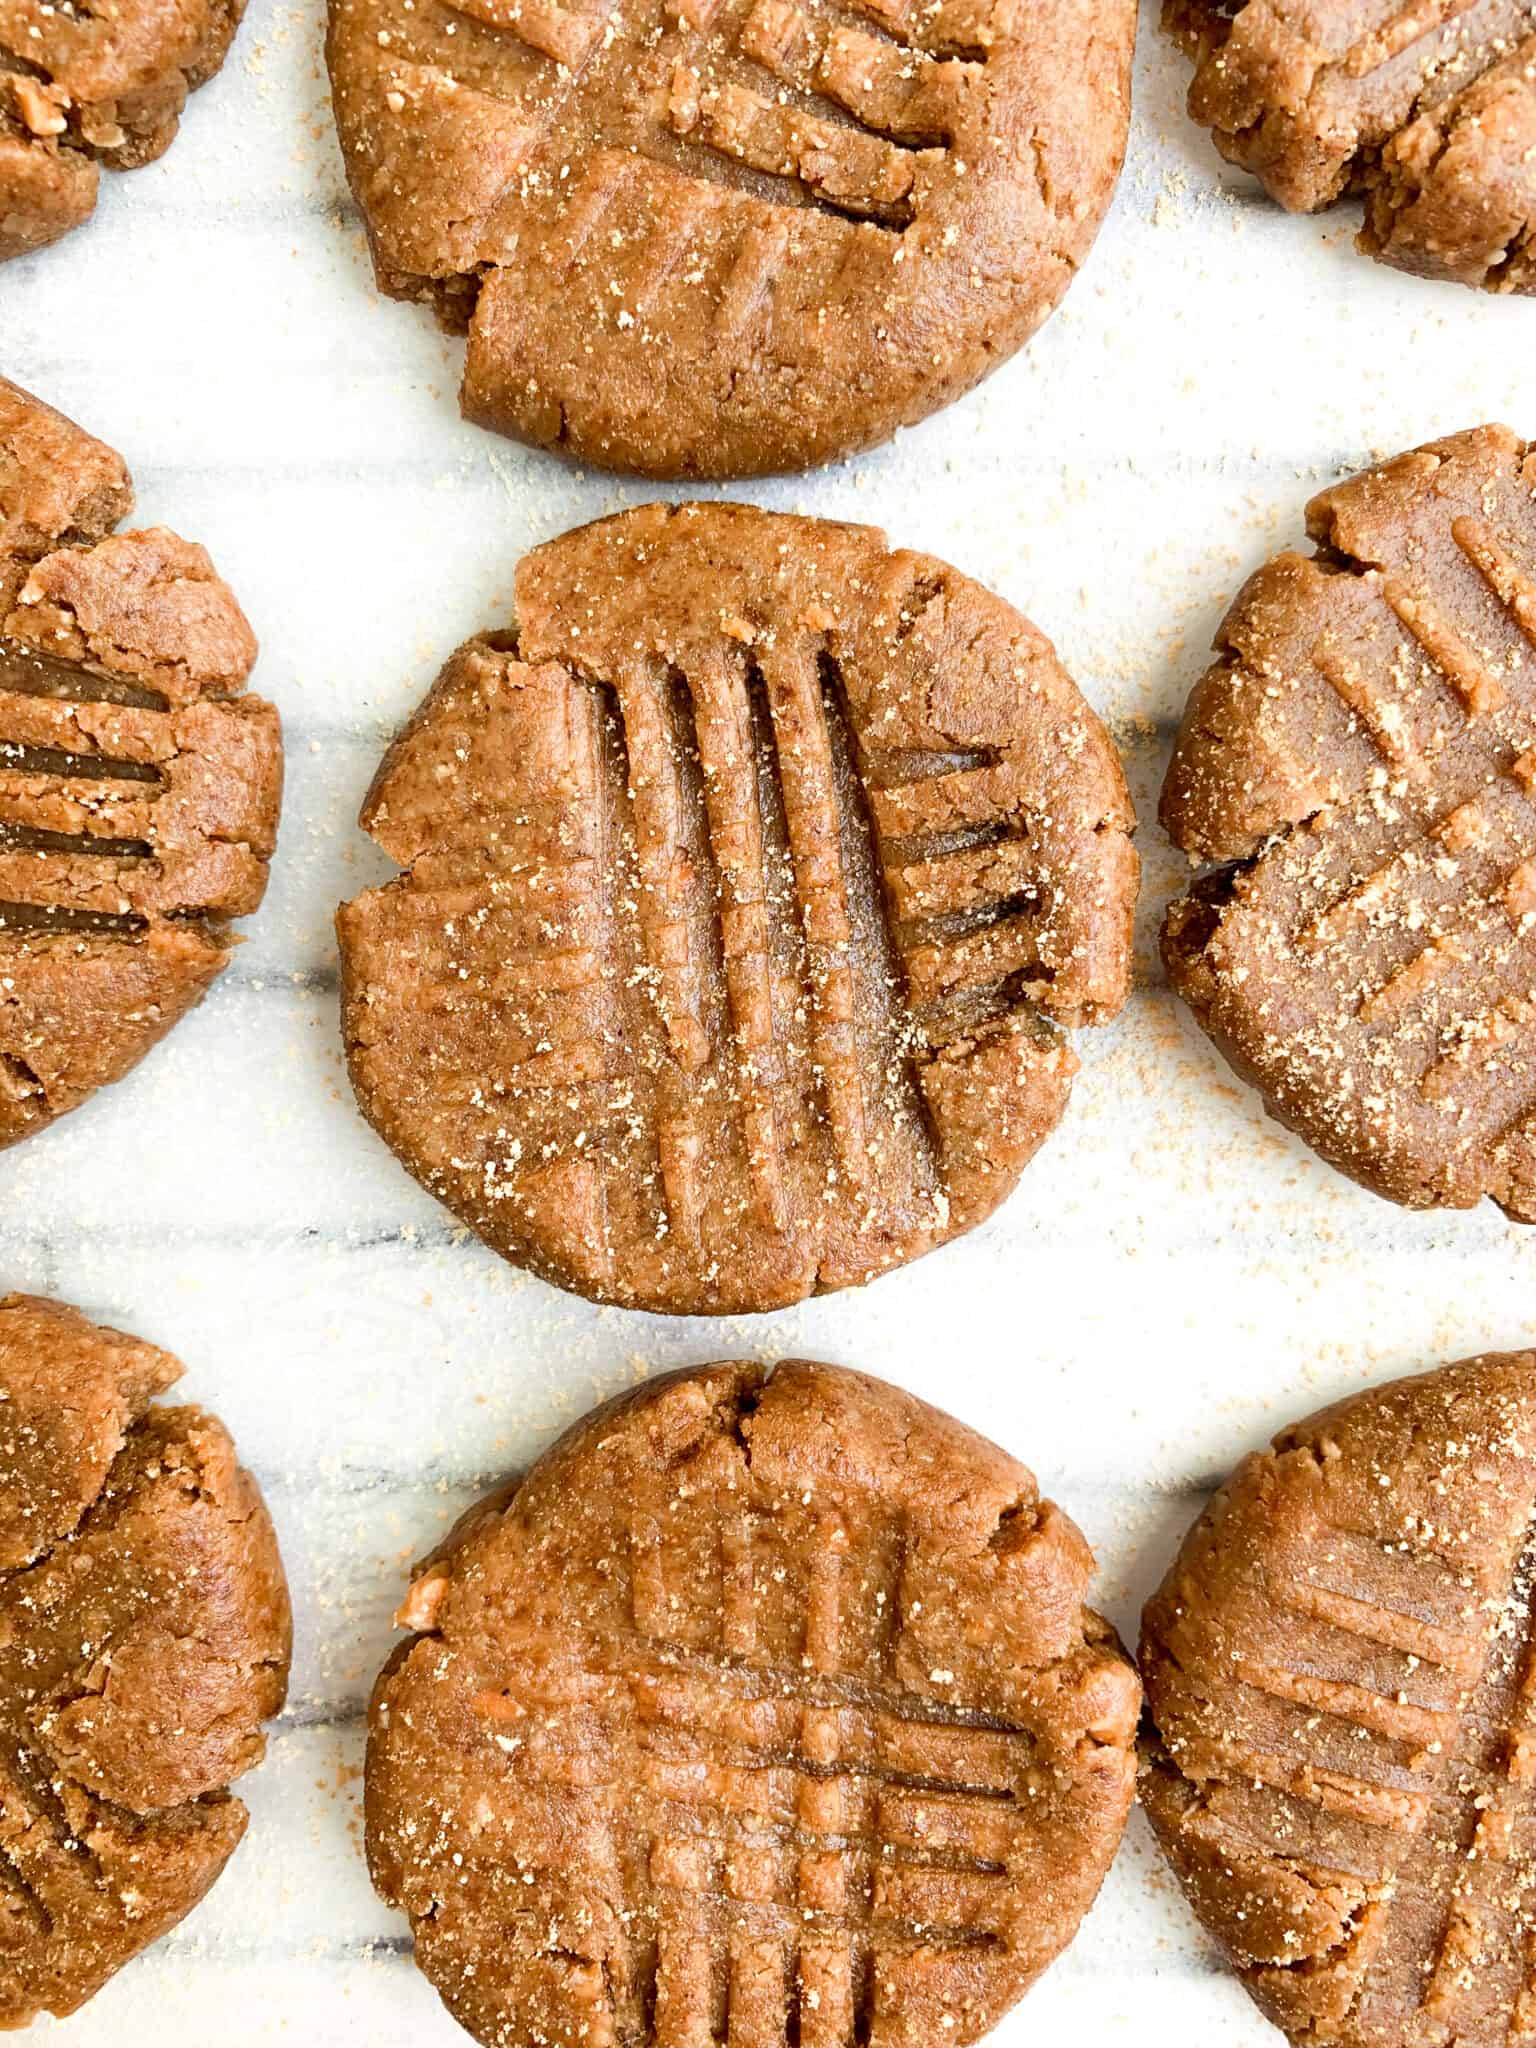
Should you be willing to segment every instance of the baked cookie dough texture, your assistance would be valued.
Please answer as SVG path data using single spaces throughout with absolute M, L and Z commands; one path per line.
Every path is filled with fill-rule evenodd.
M 1039 632 L 1002 601 L 936 559 L 889 549 L 880 532 L 733 506 L 652 506 L 570 533 L 527 556 L 517 571 L 517 627 L 463 646 L 380 766 L 362 823 L 404 872 L 340 911 L 344 1028 L 351 1074 L 362 1110 L 417 1178 L 506 1257 L 592 1299 L 677 1313 L 764 1311 L 877 1276 L 980 1223 L 1006 1195 L 1063 1112 L 1076 1065 L 1064 1031 L 1113 1018 L 1126 996 L 1137 872 L 1130 803 L 1112 743 Z
M 413 1922 L 417 1961 L 458 2021 L 489 2048 L 609 2042 L 663 2048 L 730 2042 L 732 2048 L 959 2048 L 989 2031 L 1071 1939 L 1112 1861 L 1131 1803 L 1140 1686 L 1109 1625 L 1084 1604 L 1093 1561 L 1081 1534 L 1018 1463 L 962 1426 L 890 1386 L 842 1369 L 797 1362 L 703 1367 L 654 1382 L 585 1418 L 517 1488 L 481 1505 L 420 1573 L 398 1619 L 415 1632 L 381 1674 L 371 1705 L 366 1787 L 367 1847 L 375 1884 Z
M 262 1724 L 283 1705 L 292 1640 L 288 1596 L 271 1522 L 221 1423 L 197 1408 L 155 1404 L 182 1371 L 175 1359 L 54 1301 L 14 1295 L 0 1299 L 0 2028 L 24 2026 L 41 2012 L 72 2013 L 119 1968 L 185 1917 L 217 1878 L 245 1831 L 246 1809 L 227 1787 L 263 1756 Z
M 1140 1656 L 1152 1729 L 1141 1779 L 1141 1802 L 1195 1909 L 1265 2013 L 1301 2048 L 1516 2048 L 1536 2032 L 1536 1954 L 1529 1909 L 1536 1878 L 1536 1652 L 1532 1624 L 1536 1479 L 1536 1356 L 1490 1355 L 1374 1388 L 1291 1427 L 1239 1468 L 1194 1528 L 1144 1616 Z
M 1404 271 L 1507 293 L 1536 293 L 1536 0 L 1236 0 L 1165 0 L 1164 19 L 1196 63 L 1189 108 L 1225 156 L 1255 173 L 1273 197 L 1290 210 L 1313 211 L 1353 194 L 1365 201 L 1361 250 Z
M 1248 581 L 1221 626 L 1217 661 L 1192 693 L 1162 795 L 1162 817 L 1172 839 L 1207 870 L 1167 914 L 1162 943 L 1171 981 L 1237 1071 L 1260 1090 L 1269 1109 L 1344 1173 L 1408 1207 L 1469 1207 L 1488 1194 L 1514 1218 L 1536 1221 L 1536 451 L 1507 429 L 1489 426 L 1413 451 L 1322 492 L 1307 509 L 1314 554 L 1284 552 Z
M 163 154 L 174 138 L 188 94 L 220 70 L 243 11 L 243 0 L 113 0 L 111 5 L 86 5 L 80 0 L 0 0 L 0 261 L 49 245 L 86 220 L 95 208 L 100 166 L 120 171 L 146 164 Z
M 1084 259 L 1112 193 L 1127 137 L 1135 0 L 458 0 L 331 0 L 328 55 L 340 141 L 385 293 L 428 303 L 447 327 L 469 333 L 463 410 L 481 424 L 598 465 L 661 477 L 732 477 L 811 466 L 877 442 L 955 398 L 1015 351 L 1054 307 Z
M 113 533 L 133 504 L 122 458 L 47 406 L 0 378 L 0 1148 L 32 1134 L 126 1072 L 195 1004 L 228 961 L 233 943 L 228 922 L 259 906 L 275 841 L 283 773 L 280 727 L 275 707 L 244 689 L 257 652 L 252 629 L 204 550 L 161 528 Z

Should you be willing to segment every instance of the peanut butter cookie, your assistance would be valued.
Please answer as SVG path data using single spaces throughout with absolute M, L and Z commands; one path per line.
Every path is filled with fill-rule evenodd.
M 806 467 L 875 443 L 951 401 L 1013 353 L 1052 310 L 1086 255 L 1110 198 L 1126 145 L 1134 0 L 663 0 L 331 0 L 328 56 L 341 145 L 384 292 L 425 302 L 469 340 L 462 406 L 479 423 L 599 465 L 661 477 L 729 477 Z
M 172 8 L 149 0 L 119 0 L 112 7 L 79 5 L 76 0 L 0 0 L 0 261 L 49 245 L 90 217 L 96 202 L 100 165 L 120 171 L 152 162 L 170 146 L 189 92 L 219 71 L 242 14 L 244 0 L 181 0 Z
M 460 2023 L 490 2048 L 621 2041 L 642 2048 L 729 2041 L 731 2048 L 926 2048 L 977 2041 L 1069 1943 L 1111 1863 L 1130 1807 L 1139 1685 L 1109 1626 L 1083 1604 L 1093 1564 L 1083 1537 L 1019 1464 L 954 1421 L 873 1378 L 799 1362 L 698 1368 L 653 1383 L 590 1415 L 550 1451 L 516 1491 L 473 1514 L 417 1579 L 398 1620 L 417 1632 L 384 1669 L 371 1705 L 366 1791 L 368 1859 L 380 1892 L 412 1917 L 417 1961 Z
M 938 561 L 889 549 L 879 532 L 736 507 L 655 505 L 569 534 L 526 557 L 517 574 L 518 627 L 462 647 L 385 760 L 364 808 L 363 825 L 406 873 L 340 911 L 344 1035 L 360 1106 L 412 1172 L 503 1255 L 593 1299 L 675 1312 L 760 1311 L 867 1279 L 971 1228 L 1001 1201 L 1063 1110 L 1075 1064 L 1059 1028 L 1112 1018 L 1126 996 L 1136 870 L 1130 805 L 1112 744 L 1041 636 L 1011 608 Z
M 1229 1953 L 1252 1997 L 1298 2047 L 1405 2048 L 1411 2043 L 1514 2048 L 1536 2024 L 1536 1949 L 1529 1910 L 1536 1885 L 1536 1663 L 1532 1608 L 1536 1503 L 1536 1355 L 1486 1356 L 1371 1390 L 1281 1432 L 1270 1451 L 1246 1459 L 1193 1530 L 1144 1617 L 1141 1662 L 1155 1732 L 1147 1748 L 1141 1802 L 1197 1913 Z
M 1173 983 L 1234 1067 L 1263 1093 L 1268 1108 L 1344 1172 L 1409 1207 L 1470 1206 L 1487 1193 L 1517 1219 L 1536 1220 L 1536 453 L 1505 428 L 1483 428 L 1416 450 L 1321 493 L 1307 510 L 1315 554 L 1282 553 L 1240 591 L 1220 631 L 1217 662 L 1193 692 L 1162 795 L 1162 819 L 1180 848 L 1213 867 L 1167 915 L 1163 951 Z
M 1212 0 L 1165 0 L 1164 19 L 1197 63 L 1189 109 L 1229 159 L 1254 171 L 1274 198 L 1291 210 L 1314 211 L 1352 193 L 1364 196 L 1366 211 L 1359 247 L 1402 270 L 1502 292 L 1536 293 L 1536 0 Z
M 176 1360 L 55 1302 L 11 1295 L 0 1301 L 0 2027 L 23 2027 L 40 2012 L 68 2014 L 93 1995 L 116 1970 L 182 1919 L 215 1881 L 243 1834 L 247 1811 L 227 1786 L 263 1756 L 262 1722 L 283 1704 L 292 1636 L 287 1593 L 272 1526 L 222 1424 L 197 1409 L 150 1405 L 181 1373 Z
M 276 832 L 283 774 L 277 711 L 243 688 L 257 652 L 250 626 L 204 550 L 161 528 L 113 534 L 133 503 L 122 459 L 45 405 L 0 379 L 0 1147 L 29 1135 L 127 1072 L 200 998 L 230 956 L 228 921 L 260 904 Z

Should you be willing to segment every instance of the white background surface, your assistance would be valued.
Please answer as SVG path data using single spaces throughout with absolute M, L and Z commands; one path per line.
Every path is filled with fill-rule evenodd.
M 139 485 L 139 516 L 207 543 L 263 640 L 256 683 L 285 716 L 289 790 L 271 892 L 224 981 L 130 1080 L 0 1162 L 0 1285 L 55 1292 L 181 1355 L 187 1393 L 223 1414 L 268 1493 L 284 1543 L 299 1622 L 292 1699 L 247 1797 L 251 1835 L 204 1908 L 65 2027 L 75 2044 L 448 2043 L 463 2039 L 407 1960 L 403 1923 L 373 1899 L 360 1858 L 361 1709 L 410 1560 L 494 1477 L 527 1464 L 563 1423 L 640 1373 L 719 1356 L 809 1354 L 872 1369 L 972 1420 L 1029 1462 L 1097 1547 L 1103 1603 L 1133 1640 L 1138 1607 L 1215 1477 L 1296 1413 L 1393 1372 L 1536 1336 L 1536 1236 L 1483 1213 L 1411 1217 L 1348 1185 L 1266 1122 L 1162 987 L 1152 934 L 1179 870 L 1153 815 L 1172 724 L 1239 579 L 1300 530 L 1305 497 L 1370 458 L 1490 418 L 1536 435 L 1536 305 L 1405 280 L 1354 255 L 1350 216 L 1288 221 L 1259 202 L 1183 117 L 1184 68 L 1145 16 L 1131 159 L 1114 212 L 1063 312 L 981 391 L 869 458 L 804 478 L 734 489 L 760 503 L 874 521 L 996 587 L 1046 629 L 1123 747 L 1141 816 L 1145 880 L 1137 991 L 1118 1025 L 1078 1040 L 1086 1066 L 1066 1121 L 1001 1214 L 967 1240 L 873 1287 L 772 1317 L 708 1324 L 593 1309 L 514 1272 L 460 1233 L 376 1142 L 353 1108 L 338 1051 L 332 908 L 383 868 L 352 822 L 382 745 L 461 637 L 508 618 L 513 564 L 529 544 L 655 492 L 503 444 L 457 419 L 459 352 L 420 312 L 377 299 L 329 124 L 317 5 L 255 0 L 224 74 L 201 93 L 162 164 L 104 184 L 93 225 L 0 274 L 0 368 L 123 451 Z M 1249 2048 L 1277 2040 L 1198 1935 L 1139 1822 L 1077 1943 L 993 2039 Z

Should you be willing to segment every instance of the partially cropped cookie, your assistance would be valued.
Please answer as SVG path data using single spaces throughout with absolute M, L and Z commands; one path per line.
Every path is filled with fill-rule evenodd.
M 1192 694 L 1162 796 L 1162 819 L 1177 845 L 1212 869 L 1167 914 L 1163 951 L 1173 983 L 1236 1069 L 1262 1092 L 1268 1108 L 1344 1172 L 1409 1207 L 1470 1206 L 1486 1193 L 1519 1220 L 1536 1220 L 1536 454 L 1506 429 L 1488 427 L 1430 445 L 1323 492 L 1307 509 L 1315 554 L 1282 553 L 1240 591 L 1217 638 L 1219 659 Z
M 514 1492 L 483 1503 L 420 1573 L 397 1619 L 417 1634 L 387 1664 L 372 1698 L 366 1791 L 368 1857 L 377 1887 L 412 1919 L 417 1961 L 460 2023 L 490 2048 L 605 2042 L 659 2048 L 730 2042 L 732 2048 L 926 2048 L 977 2041 L 1070 1941 L 1115 1854 L 1131 1801 L 1139 1684 L 1109 1625 L 1083 1604 L 1093 1564 L 1083 1537 L 1018 1463 L 956 1422 L 876 1379 L 797 1360 L 776 1368 L 720 1364 L 666 1377 L 598 1410 L 563 1437 Z
M 121 171 L 152 162 L 171 145 L 189 91 L 219 71 L 243 11 L 243 0 L 182 0 L 173 9 L 147 0 L 117 0 L 113 6 L 91 8 L 48 0 L 8 0 L 0 13 L 0 261 L 49 245 L 90 217 L 96 202 L 100 166 Z
M 331 0 L 328 57 L 340 140 L 384 292 L 425 302 L 469 340 L 462 406 L 479 423 L 606 467 L 670 477 L 740 476 L 808 466 L 869 446 L 955 398 L 1013 353 L 1054 308 L 1089 249 L 1112 192 L 1126 146 L 1134 0 L 1039 0 L 1018 9 L 990 0 L 604 0 L 458 0 Z
M 129 1070 L 202 995 L 227 962 L 233 941 L 228 922 L 260 904 L 276 833 L 283 771 L 277 711 L 244 687 L 257 653 L 249 623 L 203 549 L 162 528 L 113 533 L 133 504 L 122 458 L 39 401 L 0 378 L 0 1147 L 31 1134 Z
M 525 558 L 517 575 L 518 627 L 463 646 L 379 769 L 362 823 L 405 873 L 340 911 L 344 1033 L 361 1107 L 412 1172 L 505 1256 L 593 1299 L 678 1312 L 762 1310 L 870 1278 L 972 1227 L 1001 1201 L 1063 1110 L 1075 1065 L 1061 1027 L 1111 1018 L 1126 996 L 1136 867 L 1126 786 L 1109 740 L 1042 636 L 1003 602 L 937 560 L 890 550 L 879 532 L 736 507 L 655 505 L 571 533 Z
M 1288 210 L 1315 211 L 1351 194 L 1364 197 L 1361 250 L 1405 271 L 1502 292 L 1536 293 L 1536 4 L 1531 0 L 1209 0 L 1164 0 L 1164 20 L 1196 63 L 1189 108 L 1227 158 L 1253 171 Z
M 1531 1610 L 1536 1481 L 1536 1354 L 1482 1357 L 1375 1388 L 1295 1425 L 1240 1467 L 1193 1530 L 1144 1616 L 1141 1661 L 1153 1731 L 1140 1784 L 1142 1804 L 1193 1905 L 1265 2012 L 1295 2043 L 1354 2048 L 1513 2048 L 1536 2028 L 1536 1951 L 1528 1906 L 1536 1881 L 1536 1655 Z
M 0 2027 L 24 2026 L 39 2013 L 68 2014 L 93 1995 L 116 1970 L 184 1918 L 216 1879 L 245 1831 L 246 1810 L 227 1788 L 264 1754 L 262 1723 L 283 1705 L 292 1637 L 287 1593 L 271 1521 L 222 1424 L 197 1408 L 151 1405 L 181 1374 L 176 1360 L 56 1302 L 15 1295 L 0 1299 Z

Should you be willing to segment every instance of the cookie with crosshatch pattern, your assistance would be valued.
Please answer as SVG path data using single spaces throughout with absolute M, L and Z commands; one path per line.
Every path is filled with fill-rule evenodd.
M 1140 1786 L 1142 1804 L 1200 1919 L 1227 1950 L 1251 1995 L 1300 2048 L 1516 2048 L 1536 2034 L 1536 1660 L 1532 1608 L 1536 1542 L 1536 1354 L 1488 1355 L 1370 1389 L 1291 1427 L 1241 1465 L 1194 1528 L 1143 1618 L 1141 1665 L 1152 1724 Z
M 413 1174 L 505 1256 L 591 1298 L 673 1312 L 759 1311 L 870 1278 L 972 1227 L 1001 1201 L 1063 1110 L 1075 1065 L 1059 1027 L 1110 1018 L 1125 999 L 1137 868 L 1129 800 L 1111 742 L 1040 634 L 1002 601 L 934 559 L 890 550 L 878 531 L 728 506 L 655 506 L 582 528 L 532 553 L 517 571 L 518 628 L 461 647 L 379 769 L 362 823 L 405 873 L 342 908 L 343 1030 L 359 1104 Z
M 383 291 L 425 302 L 469 339 L 463 409 L 482 424 L 603 466 L 662 476 L 740 476 L 808 466 L 866 447 L 950 401 L 1013 353 L 1052 310 L 1087 253 L 1112 193 L 1126 144 L 1134 0 L 360 0 L 331 0 L 328 57 L 340 141 Z
M 1164 21 L 1196 62 L 1189 109 L 1213 134 L 1222 154 L 1256 173 L 1272 196 L 1290 210 L 1311 211 L 1358 193 L 1366 202 L 1359 248 L 1379 260 L 1412 273 L 1507 293 L 1536 294 L 1536 0 L 1165 0 Z
M 1083 1605 L 1093 1561 L 1080 1533 L 1015 1461 L 955 1421 L 886 1384 L 839 1368 L 796 1362 L 695 1368 L 642 1386 L 576 1424 L 514 1492 L 475 1509 L 413 1583 L 398 1620 L 416 1633 L 389 1661 L 372 1698 L 366 1791 L 368 1859 L 380 1892 L 412 1917 L 417 1960 L 460 2023 L 494 2048 L 560 2043 L 639 2048 L 928 2048 L 976 2041 L 1070 1941 L 1115 1854 L 1131 1801 L 1140 1686 L 1109 1625 Z
M 245 687 L 258 650 L 250 625 L 204 549 L 163 528 L 114 532 L 133 507 L 133 489 L 121 457 L 41 401 L 0 377 L 0 1148 L 35 1133 L 129 1071 L 200 999 L 233 956 L 232 921 L 261 904 L 276 836 L 284 765 L 278 711 Z
M 1428 445 L 1326 490 L 1307 508 L 1315 554 L 1283 553 L 1248 581 L 1220 629 L 1217 661 L 1192 694 L 1162 796 L 1162 818 L 1175 842 L 1211 869 L 1169 910 L 1162 943 L 1172 982 L 1237 1071 L 1259 1088 L 1271 1112 L 1345 1173 L 1408 1207 L 1470 1206 L 1487 1193 L 1517 1220 L 1536 1220 L 1536 452 L 1507 429 L 1489 426 Z

